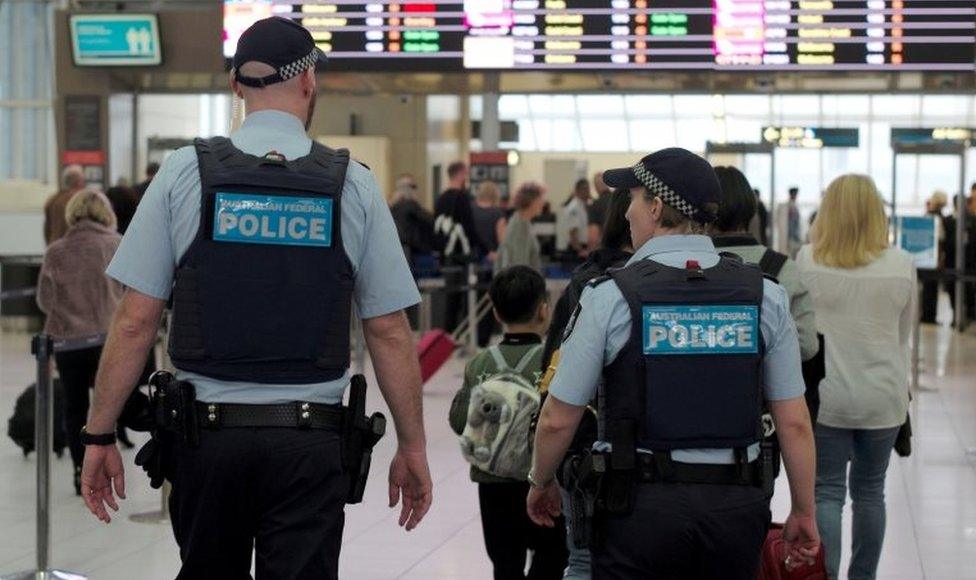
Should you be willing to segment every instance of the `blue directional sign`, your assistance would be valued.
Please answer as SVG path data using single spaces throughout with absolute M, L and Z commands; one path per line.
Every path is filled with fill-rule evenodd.
M 77 66 L 152 66 L 161 64 L 162 54 L 157 16 L 153 14 L 76 14 L 70 16 L 70 27 L 74 61 Z

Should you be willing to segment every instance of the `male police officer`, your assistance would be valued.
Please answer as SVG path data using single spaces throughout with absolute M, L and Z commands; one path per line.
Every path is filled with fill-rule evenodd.
M 768 504 L 762 486 L 760 450 L 762 396 L 768 400 L 781 439 L 794 505 L 785 528 L 792 561 L 810 561 L 819 545 L 814 513 L 814 446 L 805 402 L 797 338 L 783 287 L 764 279 L 757 268 L 719 255 L 701 229 L 717 209 L 719 184 L 709 163 L 685 150 L 674 148 L 648 155 L 632 168 L 607 171 L 603 177 L 609 186 L 631 188 L 632 202 L 627 215 L 637 251 L 627 266 L 591 283 L 584 292 L 563 346 L 563 354 L 539 421 L 527 510 L 535 522 L 548 526 L 561 509 L 559 490 L 553 479 L 586 404 L 593 399 L 603 374 L 601 410 L 602 441 L 592 461 L 601 480 L 594 548 L 594 578 L 640 578 L 753 580 L 769 520 Z
M 230 79 L 232 90 L 245 101 L 248 117 L 230 139 L 197 140 L 196 147 L 177 150 L 164 164 L 151 185 L 107 273 L 129 288 L 115 317 L 99 370 L 94 404 L 88 425 L 82 488 L 87 506 L 101 521 L 111 521 L 105 505 L 118 510 L 112 491 L 125 498 L 122 460 L 110 436 L 122 405 L 141 371 L 165 304 L 172 292 L 174 308 L 170 352 L 180 380 L 192 385 L 200 408 L 198 440 L 178 440 L 167 476 L 173 483 L 170 510 L 183 564 L 179 579 L 250 578 L 251 552 L 255 547 L 257 578 L 335 579 L 349 475 L 343 473 L 336 411 L 349 380 L 349 317 L 354 299 L 381 389 L 395 420 L 399 444 L 389 474 L 390 505 L 404 500 L 399 522 L 410 530 L 423 518 L 432 500 L 422 417 L 419 367 L 404 310 L 419 299 L 389 212 L 371 173 L 341 151 L 332 151 L 311 141 L 306 133 L 316 100 L 315 63 L 322 57 L 308 31 L 289 20 L 270 17 L 251 26 L 239 40 Z

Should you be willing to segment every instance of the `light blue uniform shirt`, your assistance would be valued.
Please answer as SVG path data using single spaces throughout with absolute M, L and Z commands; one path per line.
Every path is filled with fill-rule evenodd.
M 197 159 L 194 147 L 184 147 L 174 152 L 163 164 L 148 189 L 107 271 L 108 275 L 125 285 L 147 295 L 164 300 L 170 297 L 176 265 L 195 238 L 200 223 L 201 189 Z M 341 235 L 344 248 L 353 266 L 355 275 L 354 303 L 360 317 L 366 319 L 385 315 L 419 303 L 420 296 L 404 256 L 390 212 L 371 172 L 359 163 L 350 160 L 341 199 Z M 337 381 L 304 385 L 279 385 L 221 381 L 177 369 L 177 377 L 195 384 L 198 399 L 205 402 L 265 404 L 305 401 L 330 404 L 340 402 L 348 382 L 348 372 Z M 310 154 L 312 143 L 299 119 L 286 112 L 267 110 L 249 114 L 240 129 L 231 135 L 232 144 L 246 153 L 261 156 L 273 150 L 292 160 Z
M 587 287 L 581 295 L 579 313 L 569 336 L 562 344 L 560 361 L 549 390 L 551 395 L 568 404 L 579 406 L 585 405 L 595 397 L 601 380 L 603 368 L 613 362 L 630 338 L 632 320 L 629 306 L 616 283 L 609 281 L 594 287 Z M 760 325 L 766 348 L 763 364 L 765 396 L 767 400 L 785 400 L 803 396 L 805 389 L 802 374 L 797 331 L 790 315 L 788 295 L 782 286 L 765 279 Z M 704 270 L 716 266 L 720 258 L 709 237 L 694 235 L 671 235 L 651 239 L 638 250 L 627 264 L 649 259 L 671 267 L 684 268 L 687 260 L 696 260 Z M 676 450 L 671 454 L 674 460 L 689 463 L 734 463 L 734 454 L 732 449 L 698 449 L 694 450 Z M 759 444 L 749 447 L 749 459 L 754 460 L 759 455 Z

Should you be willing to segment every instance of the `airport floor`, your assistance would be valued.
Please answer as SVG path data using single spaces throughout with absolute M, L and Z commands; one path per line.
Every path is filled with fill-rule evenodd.
M 947 328 L 931 326 L 922 330 L 922 389 L 914 394 L 912 416 L 915 432 L 913 456 L 904 460 L 893 456 L 887 480 L 888 528 L 878 579 L 886 580 L 976 580 L 976 378 L 976 331 L 961 336 Z M 396 512 L 386 507 L 385 474 L 394 444 L 394 437 L 386 436 L 376 451 L 365 503 L 348 509 L 339 577 L 360 580 L 416 579 L 433 580 L 488 580 L 492 575 L 482 541 L 476 490 L 447 423 L 448 406 L 460 379 L 464 361 L 455 358 L 425 387 L 425 407 L 431 468 L 434 479 L 434 507 L 420 527 L 409 534 L 396 527 Z M 51 566 L 82 573 L 99 580 L 172 580 L 178 569 L 178 554 L 167 523 L 136 523 L 131 516 L 159 509 L 159 492 L 151 490 L 144 475 L 132 463 L 134 451 L 125 452 L 129 498 L 110 525 L 101 524 L 89 515 L 72 490 L 70 459 L 53 460 Z M 7 437 L 0 437 L 0 575 L 33 567 L 34 557 L 35 456 L 26 459 Z M 0 334 L 0 408 L 6 417 L 23 388 L 33 380 L 35 369 L 26 333 Z M 774 519 L 782 521 L 788 509 L 788 494 L 781 479 L 774 501 Z M 371 385 L 370 408 L 382 407 L 377 389 Z M 845 543 L 849 545 L 851 517 L 846 515 Z

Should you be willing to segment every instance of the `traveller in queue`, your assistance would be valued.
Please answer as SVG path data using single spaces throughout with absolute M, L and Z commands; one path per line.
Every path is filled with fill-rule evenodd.
M 126 493 L 122 462 L 111 436 L 121 405 L 142 368 L 167 299 L 173 296 L 173 316 L 169 349 L 177 377 L 156 377 L 156 402 L 166 423 L 136 458 L 157 485 L 163 476 L 172 482 L 170 513 L 183 564 L 178 579 L 249 578 L 253 548 L 258 578 L 336 579 L 346 503 L 362 492 L 357 450 L 352 438 L 344 423 L 359 421 L 351 402 L 362 383 L 353 377 L 349 408 L 341 407 L 350 361 L 350 314 L 355 303 L 382 393 L 394 415 L 398 444 L 389 472 L 390 507 L 402 500 L 399 524 L 413 530 L 429 510 L 432 494 L 422 416 L 419 366 L 404 309 L 420 301 L 389 211 L 371 173 L 342 150 L 332 151 L 307 137 L 316 99 L 315 65 L 322 57 L 309 32 L 288 19 L 273 17 L 256 22 L 240 37 L 230 77 L 231 90 L 244 100 L 249 115 L 232 137 L 201 140 L 170 155 L 149 187 L 107 273 L 128 288 L 115 317 L 101 361 L 93 407 L 83 438 L 87 446 L 81 488 L 88 509 L 105 523 Z
M 715 173 L 705 160 L 683 149 L 671 148 L 647 156 L 632 168 L 607 171 L 603 178 L 609 186 L 631 188 L 632 200 L 627 215 L 636 252 L 626 267 L 594 280 L 585 291 L 567 328 L 560 361 L 538 424 L 528 503 L 529 516 L 540 525 L 551 525 L 562 507 L 555 475 L 587 405 L 594 397 L 603 374 L 599 441 L 573 475 L 595 515 L 589 526 L 594 578 L 693 578 L 754 579 L 770 518 L 771 452 L 760 444 L 762 399 L 767 401 L 780 436 L 793 500 L 784 535 L 789 547 L 787 566 L 813 561 L 819 549 L 813 492 L 815 458 L 811 425 L 804 400 L 798 341 L 785 289 L 764 278 L 757 267 L 719 256 L 703 228 L 714 219 L 720 193 Z M 571 505 L 574 514 L 591 512 Z

